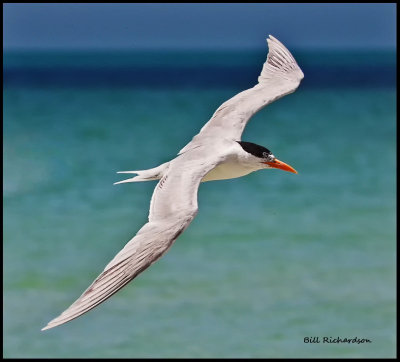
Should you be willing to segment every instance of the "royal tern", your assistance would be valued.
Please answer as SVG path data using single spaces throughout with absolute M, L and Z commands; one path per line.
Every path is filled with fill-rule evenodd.
M 77 318 L 106 300 L 161 257 L 188 226 L 198 212 L 197 195 L 200 182 L 241 177 L 257 170 L 274 168 L 297 173 L 292 167 L 277 159 L 267 148 L 248 142 L 241 141 L 241 135 L 248 121 L 257 111 L 276 100 L 295 91 L 304 76 L 292 55 L 282 43 L 270 35 L 267 40 L 269 51 L 256 85 L 236 95 L 222 104 L 215 112 L 211 118 L 173 160 L 151 169 L 139 171 L 123 171 L 119 173 L 133 173 L 138 176 L 114 184 L 142 181 L 160 180 L 156 186 L 151 199 L 148 221 L 111 261 L 83 294 L 67 309 L 60 315 L 48 323 L 42 330 L 52 328 Z

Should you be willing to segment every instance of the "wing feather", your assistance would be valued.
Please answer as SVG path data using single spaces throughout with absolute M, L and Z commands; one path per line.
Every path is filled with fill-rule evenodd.
M 221 137 L 232 140 L 239 141 L 246 125 L 252 116 L 265 106 L 282 97 L 295 91 L 304 77 L 303 73 L 292 55 L 286 47 L 274 37 L 270 35 L 267 41 L 269 48 L 267 59 L 263 66 L 257 85 L 236 95 L 222 104 L 215 112 L 209 121 L 205 124 L 197 135 L 193 137 L 192 141 L 183 148 L 178 154 L 181 154 L 201 143 L 204 138 L 209 137 Z
M 42 330 L 49 329 L 74 319 L 89 311 L 113 295 L 163 255 L 169 248 L 175 240 L 174 236 L 181 230 L 189 225 L 191 219 L 187 218 L 186 224 L 182 224 L 181 220 L 167 220 L 162 223 L 146 223 L 135 237 L 131 239 L 106 267 L 104 270 L 75 302 L 59 316 L 51 321 Z
M 74 303 L 60 315 L 48 323 L 42 330 L 49 329 L 65 323 L 74 319 L 89 311 L 106 300 L 122 288 L 138 275 L 161 257 L 191 222 L 197 213 L 197 193 L 200 182 L 204 175 L 222 161 L 222 156 L 215 157 L 216 152 L 211 152 L 211 157 L 197 149 L 171 161 L 166 174 L 166 179 L 161 179 L 155 188 L 152 199 L 149 220 L 112 260 L 108 263 L 104 270 Z M 198 162 L 201 157 L 202 161 Z

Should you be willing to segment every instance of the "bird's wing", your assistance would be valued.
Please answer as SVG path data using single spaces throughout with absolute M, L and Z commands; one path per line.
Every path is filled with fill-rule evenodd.
M 213 137 L 221 137 L 232 140 L 239 141 L 247 123 L 252 116 L 261 109 L 270 103 L 290 93 L 294 92 L 304 77 L 304 75 L 292 55 L 286 47 L 274 37 L 270 35 L 267 40 L 269 48 L 267 59 L 263 66 L 257 85 L 236 95 L 222 104 L 215 112 L 211 118 L 189 144 L 184 147 L 180 152 L 182 154 L 193 147 L 204 138 Z
M 189 152 L 171 161 L 168 169 L 155 188 L 151 202 L 149 220 L 111 261 L 89 287 L 71 306 L 60 315 L 51 321 L 42 330 L 52 328 L 76 318 L 102 303 L 162 256 L 182 232 L 186 229 L 197 213 L 197 193 L 200 182 L 204 175 L 224 159 L 222 155 L 215 157 L 211 152 L 207 158 L 207 153 L 198 149 L 193 152 Z

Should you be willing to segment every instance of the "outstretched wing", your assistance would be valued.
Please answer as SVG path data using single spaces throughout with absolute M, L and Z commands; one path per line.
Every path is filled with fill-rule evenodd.
M 169 167 L 164 176 L 157 185 L 153 194 L 150 210 L 149 220 L 115 257 L 82 295 L 66 310 L 62 314 L 51 321 L 42 330 L 48 329 L 63 324 L 76 318 L 87 312 L 106 300 L 123 287 L 162 256 L 179 236 L 188 226 L 197 213 L 197 193 L 200 182 L 204 175 L 223 160 L 222 156 L 216 157 L 211 153 L 209 157 L 198 149 L 178 157 L 170 163 Z
M 274 37 L 270 35 L 267 40 L 269 48 L 267 59 L 259 76 L 257 85 L 236 95 L 232 98 L 222 104 L 215 112 L 212 117 L 203 127 L 190 143 L 183 148 L 179 153 L 183 153 L 192 148 L 204 138 L 209 137 L 221 137 L 232 140 L 240 141 L 244 128 L 251 117 L 262 108 L 276 100 L 296 90 L 304 76 L 294 58 L 286 47 Z

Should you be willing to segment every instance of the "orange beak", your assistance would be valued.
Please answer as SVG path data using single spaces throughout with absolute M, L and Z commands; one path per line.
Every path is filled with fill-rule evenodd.
M 297 174 L 297 171 L 293 168 L 287 164 L 277 159 L 274 160 L 276 161 L 270 162 L 262 162 L 264 163 L 270 166 L 270 167 L 280 169 L 285 171 L 292 172 Z

